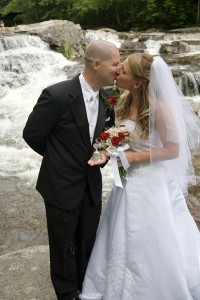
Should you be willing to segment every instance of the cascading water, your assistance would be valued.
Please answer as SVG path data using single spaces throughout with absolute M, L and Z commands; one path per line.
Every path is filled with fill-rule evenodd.
M 63 55 L 50 50 L 49 46 L 38 37 L 34 36 L 19 34 L 0 36 L 0 155 L 1 159 L 0 168 L 0 227 L 5 229 L 4 233 L 0 236 L 0 254 L 5 252 L 37 244 L 44 244 L 46 241 L 46 226 L 45 222 L 41 226 L 41 219 L 44 215 L 44 210 L 42 201 L 38 198 L 38 194 L 34 194 L 36 180 L 41 162 L 41 157 L 31 150 L 22 139 L 22 131 L 26 121 L 42 90 L 46 87 L 52 84 L 72 77 L 81 70 L 83 66 L 79 63 L 67 60 Z M 99 38 L 111 41 L 118 47 L 122 47 L 124 41 L 119 39 L 117 33 L 87 30 L 85 36 L 86 40 L 86 44 Z M 193 84 L 195 93 L 190 97 L 199 97 L 199 85 L 196 87 L 196 82 L 200 82 L 199 73 L 189 75 L 185 73 L 180 84 L 183 90 L 185 85 Z M 103 197 L 106 199 L 113 183 L 113 177 L 109 164 L 103 171 Z M 159 53 L 159 48 L 163 41 L 151 38 L 146 41 L 146 51 L 154 54 Z M 7 221 L 9 218 L 13 220 L 12 229 Z
M 111 42 L 117 46 L 119 49 L 121 46 L 122 42 L 119 38 L 117 33 L 107 32 L 100 30 L 95 31 L 93 30 L 87 30 L 85 36 L 86 43 L 87 45 L 91 42 L 95 40 L 102 39 Z
M 47 243 L 46 228 L 43 203 L 38 196 L 34 194 L 36 180 L 42 158 L 29 148 L 22 138 L 22 132 L 26 121 L 42 90 L 47 86 L 66 79 L 69 73 L 71 78 L 74 74 L 77 64 L 73 62 L 66 60 L 64 56 L 50 50 L 49 46 L 38 37 L 25 35 L 13 35 L 11 36 L 0 36 L 0 125 L 0 155 L 1 159 L 0 168 L 0 226 L 1 230 L 0 241 L 0 254 L 5 252 L 27 247 L 36 244 L 42 244 Z
M 183 90 L 184 95 L 189 96 L 199 96 L 200 92 L 200 72 L 193 72 L 195 73 L 189 72 L 183 72 L 183 75 L 180 77 L 179 82 L 179 87 L 180 85 L 182 92 Z
M 22 131 L 27 118 L 33 107 L 43 88 L 56 82 L 64 80 L 68 77 L 63 68 L 67 66 L 72 67 L 76 64 L 65 59 L 63 55 L 50 50 L 48 44 L 45 43 L 38 37 L 23 35 L 15 35 L 13 36 L 5 36 L 1 39 L 0 50 L 1 48 L 0 59 L 0 70 L 2 75 L 0 82 L 0 122 L 1 130 L 0 135 L 1 139 L 0 154 L 3 159 L 0 170 L 0 175 L 18 176 L 20 178 L 28 176 L 31 180 L 33 174 L 28 175 L 30 170 L 31 174 L 35 168 L 36 173 L 40 162 L 34 159 L 38 156 L 32 152 L 25 144 L 22 138 Z

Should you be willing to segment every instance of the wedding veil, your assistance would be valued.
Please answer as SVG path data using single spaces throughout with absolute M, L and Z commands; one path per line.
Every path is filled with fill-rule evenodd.
M 192 153 L 198 150 L 200 142 L 200 120 L 187 102 L 176 83 L 169 67 L 160 56 L 155 56 L 150 71 L 149 96 L 150 102 L 149 106 L 150 110 L 149 125 L 149 139 L 151 150 L 151 161 L 153 162 L 161 159 L 161 154 L 163 142 L 162 138 L 167 142 L 177 145 L 179 149 L 178 156 L 172 159 L 170 157 L 165 159 L 163 163 L 174 177 L 178 183 L 185 196 L 187 193 L 188 184 L 196 185 L 196 178 L 192 163 Z M 164 131 L 164 137 L 160 136 L 159 131 Z M 166 130 L 162 130 L 164 126 Z

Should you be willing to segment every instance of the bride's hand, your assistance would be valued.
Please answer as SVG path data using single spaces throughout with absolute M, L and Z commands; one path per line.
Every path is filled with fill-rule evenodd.
M 135 151 L 125 150 L 124 152 L 128 161 L 130 164 L 135 162 L 135 154 L 136 152 Z M 117 160 L 118 164 L 121 164 L 121 160 L 120 157 L 117 157 Z
M 89 165 L 91 166 L 105 164 L 109 158 L 110 156 L 110 154 L 105 150 L 101 150 L 99 151 L 102 159 L 96 160 L 95 161 L 91 158 L 88 162 Z

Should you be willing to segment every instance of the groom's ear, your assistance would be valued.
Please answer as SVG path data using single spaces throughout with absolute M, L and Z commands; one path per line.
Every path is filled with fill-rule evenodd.
M 96 71 L 99 67 L 101 62 L 99 59 L 94 59 L 93 62 L 93 66 Z

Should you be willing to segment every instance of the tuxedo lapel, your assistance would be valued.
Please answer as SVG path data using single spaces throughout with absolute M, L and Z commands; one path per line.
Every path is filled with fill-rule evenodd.
M 72 81 L 71 92 L 70 91 L 71 97 L 72 97 L 70 102 L 69 103 L 73 115 L 78 129 L 83 140 L 89 152 L 90 154 L 91 152 L 91 148 L 92 148 L 90 140 L 89 130 L 89 126 L 87 116 L 84 100 L 80 84 L 79 77 L 80 76 L 76 76 Z M 105 113 L 106 111 L 106 107 L 103 99 L 101 95 L 102 90 L 100 90 L 99 97 L 99 109 L 98 113 L 97 122 L 94 134 L 93 142 L 94 144 L 95 140 L 100 133 L 104 130 L 106 119 L 108 117 L 109 113 Z
M 94 134 L 93 143 L 100 133 L 104 130 L 106 117 L 105 112 L 105 105 L 104 101 L 101 96 L 101 94 L 99 94 L 99 108 L 97 122 Z
M 87 147 L 91 148 L 91 145 L 89 133 L 89 125 L 84 101 L 82 93 L 80 95 L 75 97 L 70 103 L 70 106 L 75 120 L 78 128 L 83 139 Z M 97 122 L 94 134 L 93 143 L 97 137 L 104 129 L 106 117 L 105 112 L 105 105 L 103 100 L 100 95 L 99 98 L 99 109 L 98 113 Z
M 82 138 L 82 139 L 86 146 L 89 152 L 91 152 L 91 145 L 89 133 L 89 126 L 86 111 L 85 105 L 80 85 L 79 78 L 75 77 L 73 81 L 74 81 L 72 85 L 71 94 L 72 98 L 69 104 L 71 108 L 72 113 L 78 129 Z

